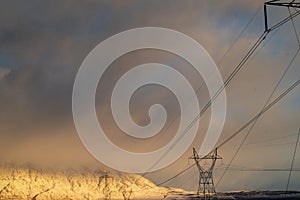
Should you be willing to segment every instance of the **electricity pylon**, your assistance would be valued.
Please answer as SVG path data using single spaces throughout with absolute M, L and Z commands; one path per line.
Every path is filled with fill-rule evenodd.
M 199 179 L 198 186 L 197 195 L 201 194 L 203 195 L 205 199 L 216 194 L 216 191 L 214 186 L 213 177 L 213 170 L 217 159 L 222 159 L 217 153 L 217 149 L 215 149 L 215 151 L 201 158 L 200 157 L 194 147 L 193 150 L 193 156 L 189 158 L 194 160 L 197 166 L 199 173 Z M 207 167 L 201 166 L 200 161 L 202 160 L 210 160 L 210 166 Z
M 282 0 L 269 0 L 264 3 L 264 13 L 265 27 L 265 31 L 270 31 L 268 23 L 268 19 L 267 8 L 270 6 L 284 7 L 289 8 L 287 9 L 293 8 L 298 12 L 297 8 L 300 8 L 300 2 L 295 0 L 288 0 L 290 1 Z M 291 15 L 291 19 L 293 18 Z M 296 15 L 298 14 L 296 13 L 295 13 Z

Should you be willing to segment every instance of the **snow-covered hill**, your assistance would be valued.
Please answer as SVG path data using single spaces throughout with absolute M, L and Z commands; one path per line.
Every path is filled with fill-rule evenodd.
M 47 200 L 54 199 L 120 199 L 124 200 L 133 199 L 161 199 L 171 192 L 184 192 L 184 190 L 158 187 L 150 181 L 138 175 L 121 173 L 109 173 L 101 171 L 92 171 L 86 170 L 83 172 L 69 170 L 69 171 L 52 172 L 39 170 L 26 167 L 20 168 L 6 166 L 4 167 L 0 167 L 0 199 L 31 199 L 35 200 L 43 199 Z
M 158 187 L 149 180 L 138 175 L 122 173 L 84 170 L 80 171 L 71 170 L 65 171 L 44 171 L 28 167 L 18 167 L 6 165 L 0 167 L 0 199 L 6 199 L 54 200 L 80 200 L 84 199 L 89 200 L 106 200 L 110 199 L 131 200 L 163 200 L 195 200 L 204 199 L 199 196 L 181 189 Z M 290 192 L 286 194 L 285 191 L 239 191 L 235 192 L 220 193 L 212 199 L 231 199 L 235 200 L 246 199 L 300 199 L 300 192 Z

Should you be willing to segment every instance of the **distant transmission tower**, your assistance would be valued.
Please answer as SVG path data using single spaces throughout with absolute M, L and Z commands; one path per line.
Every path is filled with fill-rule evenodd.
M 210 154 L 209 154 L 204 157 L 200 158 L 194 147 L 193 150 L 193 157 L 189 158 L 194 160 L 197 166 L 199 173 L 199 178 L 197 194 L 203 194 L 203 195 L 205 199 L 208 197 L 215 195 L 216 193 L 213 180 L 213 170 L 217 159 L 222 159 L 217 153 L 217 149 L 215 149 L 215 151 Z M 210 160 L 210 166 L 208 167 L 201 166 L 200 161 L 202 160 Z

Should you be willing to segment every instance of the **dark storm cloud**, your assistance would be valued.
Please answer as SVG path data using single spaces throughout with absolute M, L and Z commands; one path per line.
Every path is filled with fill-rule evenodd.
M 2 107 L 6 110 L 2 114 L 2 118 L 8 129 L 10 123 L 15 120 L 29 125 L 35 122 L 45 121 L 53 125 L 58 124 L 65 117 L 70 118 L 71 93 L 73 82 L 77 69 L 88 52 L 99 42 L 111 35 L 123 30 L 134 27 L 155 25 L 181 29 L 185 27 L 193 26 L 194 19 L 188 17 L 179 5 L 170 1 L 152 3 L 145 1 L 130 1 L 126 3 L 103 1 L 99 2 L 93 1 L 47 1 L 43 2 L 37 1 L 22 2 L 12 1 L 4 1 L 1 7 L 0 30 L 0 67 L 10 70 L 1 70 L 6 82 L 0 85 Z M 183 5 L 185 9 L 192 9 L 194 5 L 199 5 L 201 9 L 200 16 L 205 16 L 213 7 L 209 4 L 203 4 L 193 1 L 189 1 Z M 217 4 L 221 13 L 232 13 L 232 1 L 228 4 Z M 239 3 L 236 7 L 246 11 L 245 5 Z M 170 20 L 173 17 L 181 19 L 180 23 Z M 195 10 L 191 15 L 199 15 Z M 228 16 L 229 20 L 234 16 Z M 30 119 L 32 114 L 34 120 Z M 18 107 L 18 112 L 14 110 Z M 11 128 L 15 129 L 14 124 Z M 11 113 L 8 117 L 7 113 Z
M 80 38 L 81 35 L 88 30 L 86 22 L 96 17 L 98 12 L 103 13 L 109 13 L 109 7 L 104 3 L 95 7 L 93 2 L 87 2 L 84 7 L 79 3 L 69 1 L 61 2 L 55 1 L 41 2 L 37 1 L 31 2 L 22 2 L 6 1 L 5 6 L 1 6 L 0 37 L 0 54 L 3 58 L 0 67 L 4 66 L 12 70 L 5 78 L 5 83 L 0 85 L 2 107 L 7 111 L 1 112 L 3 120 L 9 127 L 9 122 L 18 121 L 22 121 L 30 127 L 35 121 L 38 126 L 40 121 L 46 120 L 51 124 L 53 120 L 58 123 L 61 116 L 66 114 L 70 117 L 70 99 L 73 80 L 77 69 L 81 61 L 89 49 L 92 39 L 91 37 L 87 37 Z M 106 19 L 98 18 L 100 24 L 105 24 Z M 5 57 L 13 61 L 8 62 Z M 101 32 L 96 33 L 101 37 Z M 11 116 L 6 115 L 11 112 Z M 87 33 L 87 36 L 93 35 Z M 29 113 L 24 111 L 29 110 Z

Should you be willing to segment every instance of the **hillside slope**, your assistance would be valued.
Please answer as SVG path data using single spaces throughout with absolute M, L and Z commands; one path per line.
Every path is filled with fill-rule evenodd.
M 56 172 L 45 171 L 29 168 L 6 167 L 0 167 L 0 199 L 31 199 L 35 200 L 43 199 L 47 200 L 54 199 L 130 199 L 162 199 L 167 193 L 174 192 L 183 192 L 183 190 L 158 187 L 150 181 L 138 175 L 121 173 L 106 173 L 102 171 L 92 171 L 86 170 L 82 172 L 72 170 Z

